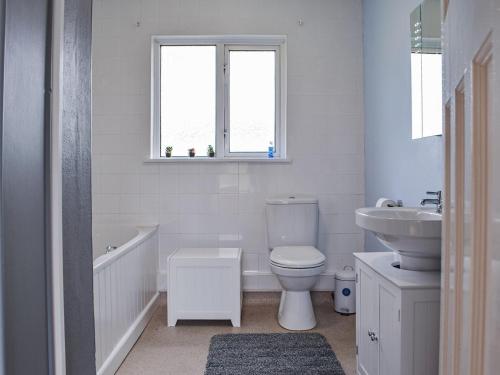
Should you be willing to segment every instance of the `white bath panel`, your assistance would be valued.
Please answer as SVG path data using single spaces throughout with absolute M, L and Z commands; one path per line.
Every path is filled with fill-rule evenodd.
M 159 297 L 157 282 L 158 254 L 158 243 L 157 226 L 139 229 L 138 235 L 114 251 L 98 258 L 94 262 L 94 303 L 95 325 L 96 359 L 97 375 L 103 375 L 114 374 L 144 329 L 153 314 Z

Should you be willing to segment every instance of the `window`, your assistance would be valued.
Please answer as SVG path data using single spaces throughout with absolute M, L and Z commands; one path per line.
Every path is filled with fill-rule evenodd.
M 195 158 L 207 158 L 209 145 L 213 147 L 216 159 L 267 159 L 270 145 L 274 147 L 274 158 L 286 159 L 286 60 L 286 39 L 282 36 L 174 36 L 170 37 L 154 36 L 152 43 L 152 126 L 151 159 L 165 158 L 167 147 L 172 147 L 171 157 L 179 159 L 190 157 L 188 149 L 195 149 Z

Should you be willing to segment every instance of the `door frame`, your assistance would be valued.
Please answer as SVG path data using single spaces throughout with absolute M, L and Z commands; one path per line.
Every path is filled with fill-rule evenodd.
M 455 102 L 454 111 L 454 131 L 455 139 L 450 141 L 454 143 L 455 151 L 455 160 L 453 164 L 455 168 L 454 178 L 450 182 L 455 185 L 455 233 L 450 233 L 454 238 L 455 253 L 454 262 L 451 266 L 455 275 L 454 280 L 454 304 L 455 310 L 453 326 L 453 337 L 452 348 L 453 354 L 451 366 L 455 374 L 460 367 L 460 350 L 462 342 L 463 300 L 464 247 L 465 191 L 465 158 L 466 108 L 466 91 L 465 82 L 466 78 L 464 75 L 454 91 Z
M 493 49 L 492 34 L 490 33 L 474 58 L 472 72 L 472 88 L 473 92 L 472 107 L 472 155 L 473 177 L 472 185 L 473 213 L 473 231 L 472 286 L 472 318 L 471 341 L 471 374 L 484 374 L 485 325 L 487 300 L 488 257 L 488 171 L 489 167 L 488 154 L 488 110 L 488 101 L 492 98 L 488 98 L 488 71 L 491 67 L 493 56 Z
M 52 237 L 52 191 L 51 186 L 52 154 L 51 150 L 52 138 L 51 120 L 52 110 L 52 61 L 53 1 L 1 0 L 0 5 L 0 62 L 2 86 L 0 90 L 2 115 L 0 120 L 1 132 L 1 167 L 0 238 L 2 303 L 0 337 L 0 373 L 19 373 L 27 371 L 54 374 L 55 370 L 54 320 Z

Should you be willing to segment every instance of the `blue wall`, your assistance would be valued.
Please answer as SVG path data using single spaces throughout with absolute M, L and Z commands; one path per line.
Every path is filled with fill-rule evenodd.
M 395 199 L 402 199 L 407 206 L 417 206 L 427 190 L 441 190 L 443 183 L 443 137 L 433 137 L 416 140 L 411 140 L 411 109 L 410 42 L 409 19 L 411 11 L 421 2 L 418 0 L 363 0 L 364 32 L 365 116 L 365 151 L 366 205 L 372 207 L 380 196 Z M 370 251 L 386 250 L 370 233 L 366 239 L 365 250 Z

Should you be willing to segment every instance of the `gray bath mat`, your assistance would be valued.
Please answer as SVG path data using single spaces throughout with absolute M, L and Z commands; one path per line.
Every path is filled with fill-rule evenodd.
M 282 334 L 229 334 L 212 336 L 206 367 L 205 375 L 249 375 L 258 374 L 315 375 L 319 374 L 338 375 L 345 374 L 335 354 L 326 340 L 322 335 L 315 333 L 286 333 Z

